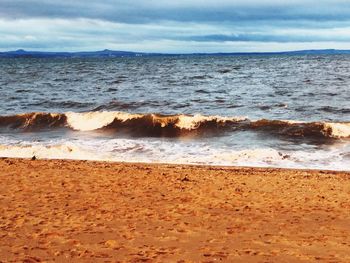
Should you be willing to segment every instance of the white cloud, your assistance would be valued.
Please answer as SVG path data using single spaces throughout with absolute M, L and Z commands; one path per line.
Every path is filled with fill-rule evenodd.
M 231 52 L 254 51 L 282 51 L 287 50 L 333 48 L 346 49 L 350 48 L 350 25 L 346 22 L 333 28 L 315 28 L 281 27 L 273 25 L 258 27 L 233 23 L 213 23 L 193 22 L 189 23 L 172 21 L 160 21 L 156 23 L 138 24 L 132 24 L 82 18 L 70 19 L 57 18 L 53 19 L 45 18 L 32 18 L 28 19 L 0 19 L 0 50 L 12 50 L 22 48 L 33 50 L 61 51 L 73 51 L 109 49 L 154 52 Z M 196 41 L 196 37 L 210 35 L 239 36 L 235 41 L 228 41 L 216 39 Z M 267 41 L 253 40 L 255 36 L 270 37 Z M 252 38 L 248 41 L 238 40 L 241 34 Z

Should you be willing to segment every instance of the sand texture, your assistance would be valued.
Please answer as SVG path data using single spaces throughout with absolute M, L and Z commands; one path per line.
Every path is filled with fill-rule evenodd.
M 80 161 L 0 159 L 0 262 L 287 262 L 350 262 L 350 173 L 296 170 L 165 165 L 108 163 Z

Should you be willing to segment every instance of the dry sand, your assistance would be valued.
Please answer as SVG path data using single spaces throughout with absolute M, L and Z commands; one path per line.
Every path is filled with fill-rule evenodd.
M 192 262 L 350 262 L 350 173 L 273 169 L 183 166 L 177 165 L 125 164 L 81 161 L 0 159 L 0 262 Z

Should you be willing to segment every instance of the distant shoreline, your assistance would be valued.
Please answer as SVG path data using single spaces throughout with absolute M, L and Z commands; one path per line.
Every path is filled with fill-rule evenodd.
M 292 51 L 270 52 L 225 52 L 203 53 L 150 53 L 144 52 L 122 51 L 117 51 L 105 49 L 106 50 L 98 51 L 66 52 L 57 52 L 35 51 L 28 51 L 21 49 L 14 51 L 10 51 L 0 52 L 0 58 L 102 58 L 125 57 L 145 57 L 168 56 L 174 57 L 183 56 L 255 56 L 278 55 L 350 55 L 350 50 L 325 49 L 319 50 L 304 50 Z

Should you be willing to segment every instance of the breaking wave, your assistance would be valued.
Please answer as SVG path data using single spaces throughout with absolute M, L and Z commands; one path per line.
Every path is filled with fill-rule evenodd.
M 23 131 L 36 131 L 60 128 L 69 128 L 78 131 L 88 131 L 111 130 L 118 132 L 123 132 L 132 136 L 167 137 L 179 137 L 185 135 L 228 132 L 239 130 L 251 130 L 263 132 L 273 135 L 278 135 L 292 137 L 321 138 L 350 138 L 350 122 L 306 122 L 286 120 L 269 120 L 265 119 L 257 120 L 252 120 L 242 117 L 204 116 L 199 114 L 195 115 L 185 115 L 135 114 L 123 112 L 105 111 L 95 111 L 82 113 L 71 112 L 63 113 L 45 113 L 37 112 L 6 116 L 0 116 L 0 127 L 3 129 L 15 129 Z
M 35 112 L 31 113 L 27 113 L 7 116 L 0 116 L 0 127 L 4 128 L 15 129 L 21 129 L 27 131 L 43 129 L 47 129 L 60 127 L 64 127 L 67 123 L 67 118 L 65 114 L 55 113 L 48 113 Z

